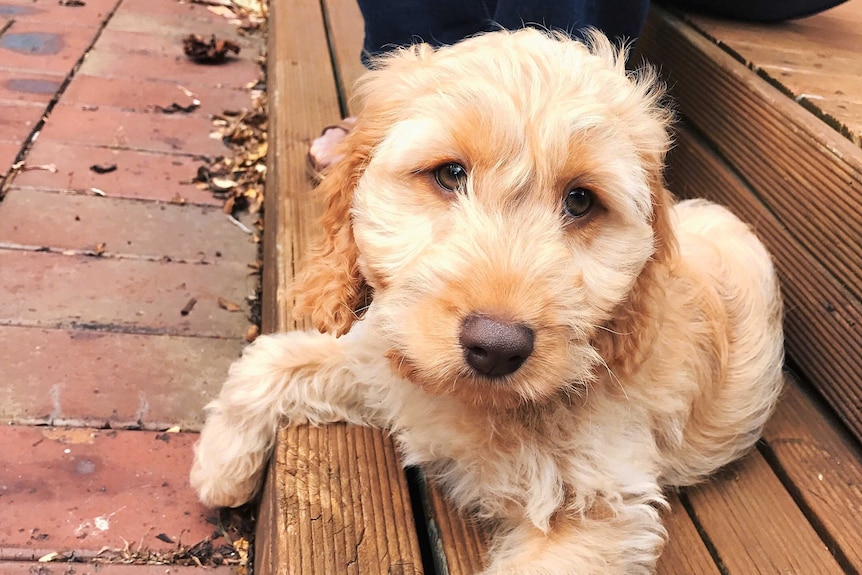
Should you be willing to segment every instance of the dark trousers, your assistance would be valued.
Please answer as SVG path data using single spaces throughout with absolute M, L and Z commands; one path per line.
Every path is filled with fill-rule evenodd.
M 650 0 L 379 0 L 358 0 L 365 22 L 364 59 L 398 46 L 406 46 L 421 40 L 436 46 L 451 44 L 471 35 L 501 28 L 516 29 L 528 25 L 564 31 L 576 36 L 586 27 L 595 27 L 616 40 L 636 38 L 643 26 Z
M 357 0 L 365 20 L 364 62 L 368 63 L 368 57 L 385 52 L 393 48 L 423 41 L 436 46 L 451 44 L 471 35 L 501 28 L 516 29 L 528 25 L 569 32 L 576 37 L 587 27 L 597 28 L 616 41 L 636 39 L 643 25 L 649 6 L 649 0 Z M 736 19 L 768 22 L 807 16 L 834 6 L 847 0 L 656 0 L 663 4 L 675 5 L 683 9 Z

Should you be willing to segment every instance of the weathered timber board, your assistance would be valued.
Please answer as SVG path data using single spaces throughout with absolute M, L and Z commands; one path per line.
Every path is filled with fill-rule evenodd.
M 639 46 L 651 61 L 658 63 L 667 74 L 674 98 L 684 116 L 711 140 L 716 149 L 752 186 L 775 214 L 800 240 L 810 244 L 830 272 L 846 280 L 849 290 L 859 298 L 862 289 L 862 151 L 825 124 L 683 22 L 658 9 L 653 11 Z M 801 201 L 813 197 L 817 201 Z
M 862 280 L 862 151 L 680 20 L 657 8 L 651 15 L 638 48 L 667 75 L 681 114 L 707 139 L 713 151 L 688 145 L 695 140 L 690 133 L 680 132 L 678 145 L 671 157 L 672 188 L 677 194 L 711 197 L 733 208 L 757 229 L 775 256 L 785 292 L 787 348 L 793 361 L 814 382 L 857 435 L 862 438 L 862 380 L 862 359 L 858 342 L 862 340 L 862 306 L 859 300 Z
M 457 513 L 437 488 L 426 484 L 427 489 L 425 502 L 430 540 L 435 563 L 438 572 L 450 575 L 468 575 L 479 572 L 485 564 L 486 543 L 479 526 Z
M 851 572 L 862 573 L 862 520 L 862 449 L 832 417 L 827 408 L 796 384 L 793 378 L 788 378 L 788 385 L 780 405 L 764 432 L 769 460 L 797 499 L 803 506 L 825 541 L 844 567 Z
M 671 509 L 664 513 L 665 525 L 668 532 L 668 541 L 657 565 L 657 575 L 719 575 L 720 571 L 677 494 L 671 492 L 667 497 Z
M 405 476 L 396 457 L 392 441 L 380 431 L 340 425 L 317 429 L 305 426 L 280 429 L 264 490 L 258 531 L 255 567 L 258 574 L 422 573 L 422 565 Z M 316 222 L 322 209 L 306 173 L 306 155 L 310 141 L 327 125 L 340 117 L 339 102 L 320 4 L 311 0 L 287 0 L 271 3 L 268 56 L 270 139 L 265 231 L 263 324 L 265 333 L 307 327 L 293 322 L 286 291 L 306 250 L 318 233 Z
M 703 485 L 687 491 L 686 495 L 695 514 L 696 519 L 713 545 L 724 568 L 732 575 L 772 575 L 778 573 L 837 575 L 844 572 L 758 451 L 753 453 Z
M 343 95 L 347 114 L 356 114 L 353 89 L 355 82 L 366 70 L 361 61 L 361 57 L 364 35 L 364 23 L 356 0 L 324 0 L 323 4 L 327 18 L 327 28 L 336 69 L 340 83 L 340 88 Z
M 689 18 L 690 23 L 746 61 L 746 64 L 780 83 L 796 98 L 806 100 L 810 107 L 842 127 L 848 138 L 862 147 L 862 115 L 858 115 L 858 106 L 862 105 L 862 91 L 858 79 L 862 65 L 862 0 L 851 0 L 830 10 L 807 18 L 772 24 L 753 24 L 695 16 Z

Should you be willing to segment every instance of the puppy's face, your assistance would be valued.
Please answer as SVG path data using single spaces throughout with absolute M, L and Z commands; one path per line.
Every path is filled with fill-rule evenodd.
M 471 403 L 503 408 L 548 397 L 565 388 L 579 389 L 592 379 L 602 359 L 594 340 L 624 302 L 629 301 L 644 268 L 656 251 L 656 189 L 667 139 L 664 113 L 657 108 L 649 87 L 627 78 L 618 57 L 602 38 L 592 48 L 529 30 L 485 35 L 439 51 L 419 47 L 392 58 L 382 70 L 370 74 L 361 87 L 367 103 L 348 145 L 367 148 L 350 189 L 353 240 L 358 248 L 356 266 L 374 294 L 375 321 L 389 346 L 392 365 L 399 373 L 434 394 L 451 394 Z

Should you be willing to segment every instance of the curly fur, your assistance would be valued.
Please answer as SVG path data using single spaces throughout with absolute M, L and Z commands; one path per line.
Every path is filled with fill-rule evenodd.
M 691 484 L 744 454 L 756 441 L 780 391 L 782 355 L 781 302 L 770 257 L 750 229 L 725 209 L 701 200 L 676 204 L 661 182 L 670 116 L 658 103 L 663 94 L 652 72 L 626 73 L 623 54 L 598 33 L 587 44 L 533 30 L 489 33 L 437 51 L 423 44 L 385 57 L 359 83 L 363 111 L 345 143 L 345 159 L 334 166 L 319 187 L 328 205 L 321 224 L 326 234 L 295 283 L 296 314 L 310 317 L 322 333 L 296 332 L 260 337 L 234 366 L 219 398 L 211 403 L 190 479 L 205 504 L 235 506 L 253 497 L 280 418 L 293 424 L 344 421 L 387 428 L 397 439 L 405 464 L 422 466 L 459 508 L 486 522 L 494 530 L 487 574 L 651 574 L 666 535 L 660 520 L 663 487 Z M 466 316 L 478 313 L 529 325 L 535 334 L 534 351 L 517 371 L 497 380 L 483 376 L 468 366 L 457 335 Z M 588 216 L 578 221 L 563 214 L 562 202 L 571 187 L 589 187 L 599 202 Z M 470 174 L 463 192 L 447 192 L 434 180 L 434 169 L 448 162 L 460 162 Z

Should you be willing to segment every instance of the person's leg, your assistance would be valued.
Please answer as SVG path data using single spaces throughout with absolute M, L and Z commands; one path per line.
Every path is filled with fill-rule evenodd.
M 368 57 L 378 55 L 400 46 L 408 46 L 417 42 L 424 42 L 437 46 L 455 43 L 466 37 L 485 30 L 486 24 L 491 18 L 494 2 L 451 0 L 357 0 L 365 22 L 365 39 L 363 49 L 363 62 L 368 64 Z
M 773 22 L 809 16 L 840 4 L 847 0 L 658 0 L 662 3 L 666 3 L 687 10 L 733 19 L 760 22 Z
M 365 21 L 364 61 L 368 64 L 368 57 L 380 54 L 399 46 L 407 46 L 421 40 L 435 46 L 452 44 L 476 33 L 495 30 L 499 28 L 516 29 L 526 26 L 536 26 L 548 29 L 565 31 L 575 35 L 587 27 L 597 28 L 612 38 L 619 40 L 633 40 L 640 34 L 649 6 L 649 0 L 489 0 L 469 2 L 458 0 L 357 0 Z
M 644 23 L 649 6 L 649 0 L 532 0 L 528 2 L 521 0 L 499 0 L 494 15 L 496 23 L 507 29 L 516 29 L 529 24 L 553 30 L 562 30 L 579 37 L 585 28 L 596 28 L 617 42 L 635 40 L 639 34 Z

